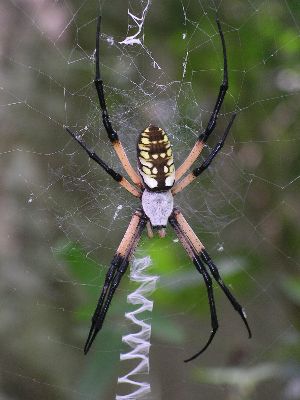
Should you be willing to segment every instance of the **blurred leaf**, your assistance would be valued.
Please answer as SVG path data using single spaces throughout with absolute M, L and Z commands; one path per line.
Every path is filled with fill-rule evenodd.
M 74 243 L 68 243 L 60 245 L 56 249 L 56 255 L 67 263 L 74 277 L 79 280 L 82 284 L 86 285 L 86 282 L 90 281 L 95 279 L 95 271 L 99 270 L 99 264 L 94 261 L 86 256 L 86 252 L 78 245 Z M 89 287 L 86 288 L 89 290 Z
M 277 364 L 265 363 L 267 364 L 261 364 L 251 368 L 241 367 L 210 368 L 200 368 L 195 371 L 195 376 L 202 382 L 211 383 L 221 385 L 227 384 L 228 385 L 233 385 L 241 387 L 255 388 L 258 384 L 268 379 L 274 378 L 282 373 L 283 369 Z
M 299 50 L 299 37 L 298 33 L 294 30 L 286 27 L 286 28 L 278 38 L 279 44 L 282 48 L 283 51 L 288 55 L 298 54 Z
M 252 398 L 253 393 L 259 384 L 268 380 L 282 377 L 285 369 L 278 364 L 265 363 L 267 364 L 262 364 L 249 368 L 237 367 L 215 368 L 205 368 L 197 369 L 194 374 L 198 381 L 217 385 L 226 385 L 230 386 L 234 393 L 232 399 L 244 400 Z
M 89 393 L 92 387 L 94 393 L 102 395 L 98 398 L 103 398 L 104 394 L 111 382 L 112 377 L 116 372 L 118 368 L 120 353 L 121 333 L 113 329 L 108 331 L 104 329 L 101 333 L 101 341 L 95 342 L 93 350 L 88 355 L 88 362 L 86 368 L 83 369 L 78 388 L 82 393 Z
M 288 276 L 283 279 L 282 280 L 281 286 L 285 294 L 291 301 L 297 305 L 300 305 L 300 277 L 288 277 Z
M 180 325 L 172 320 L 158 316 L 156 317 L 152 317 L 153 325 L 152 331 L 155 336 L 160 339 L 174 344 L 179 344 L 183 343 L 184 338 L 185 334 L 185 328 Z

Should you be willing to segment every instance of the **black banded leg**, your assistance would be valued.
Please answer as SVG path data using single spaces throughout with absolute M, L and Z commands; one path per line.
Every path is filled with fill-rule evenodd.
M 96 162 L 99 165 L 117 182 L 133 195 L 140 198 L 141 194 L 139 190 L 138 190 L 132 185 L 120 174 L 116 172 L 111 168 L 93 151 L 88 148 L 81 136 L 77 133 L 72 132 L 69 128 L 66 128 L 66 130 L 86 152 L 90 158 Z
M 238 302 L 232 294 L 228 288 L 223 282 L 216 265 L 213 262 L 209 255 L 205 249 L 203 249 L 200 254 L 202 259 L 208 267 L 211 273 L 218 284 L 234 308 L 238 313 L 242 319 L 245 325 L 250 339 L 252 336 L 251 330 L 247 321 L 245 312 L 243 308 Z
M 98 333 L 101 329 L 113 296 L 123 276 L 126 271 L 131 257 L 137 245 L 143 230 L 147 222 L 147 219 L 142 211 L 137 210 L 134 214 L 123 238 L 119 246 L 108 271 L 105 280 L 97 306 L 92 318 L 92 323 L 84 349 L 84 353 L 87 354 Z
M 129 262 L 127 258 L 119 259 L 119 264 L 115 267 L 118 269 L 114 273 L 105 290 L 105 293 L 102 292 L 101 297 L 102 297 L 101 302 L 99 301 L 96 309 L 94 314 L 92 318 L 92 324 L 84 348 L 84 353 L 87 354 L 98 333 L 102 329 L 103 323 L 105 318 L 113 296 L 116 290 L 119 285 L 122 278 L 127 269 Z
M 84 353 L 87 354 L 96 336 L 102 327 L 103 321 L 103 315 L 102 306 L 109 290 L 112 282 L 120 268 L 124 259 L 117 254 L 116 254 L 111 263 L 109 270 L 106 275 L 104 285 L 100 297 L 98 301 L 97 306 L 92 318 L 92 322 L 88 336 L 84 348 Z
M 206 344 L 201 350 L 191 357 L 183 361 L 188 362 L 193 360 L 196 358 L 206 350 L 212 341 L 216 333 L 219 326 L 217 316 L 215 303 L 213 290 L 212 281 L 204 265 L 196 255 L 194 255 L 193 263 L 196 267 L 197 271 L 202 275 L 206 286 L 209 304 L 211 317 L 211 324 L 212 330 L 209 338 Z
M 96 66 L 96 70 L 94 82 L 97 92 L 100 106 L 102 111 L 102 115 L 103 123 L 107 133 L 109 140 L 112 142 L 118 141 L 118 135 L 116 131 L 112 127 L 107 109 L 106 104 L 104 93 L 103 84 L 100 73 L 100 59 L 99 48 L 100 36 L 101 16 L 99 16 L 97 22 L 96 41 L 95 62 Z
M 99 103 L 102 111 L 102 119 L 104 127 L 118 157 L 125 170 L 134 183 L 139 186 L 142 186 L 141 179 L 133 168 L 129 161 L 124 149 L 119 139 L 117 132 L 113 128 L 109 116 L 106 104 L 103 83 L 100 72 L 100 36 L 101 16 L 99 16 L 97 21 L 96 40 L 95 62 L 96 66 L 95 70 L 95 77 L 94 82 L 95 86 L 98 96 Z
M 174 212 L 173 212 L 169 219 L 170 224 L 174 229 L 179 239 L 195 266 L 198 272 L 203 276 L 204 282 L 206 286 L 209 304 L 210 310 L 211 320 L 211 324 L 212 330 L 209 338 L 205 345 L 201 350 L 191 357 L 184 361 L 187 362 L 193 360 L 206 350 L 212 341 L 217 331 L 218 327 L 218 322 L 213 291 L 212 281 L 204 265 L 189 239 L 188 238 L 178 222 Z
M 200 166 L 196 168 L 190 173 L 180 181 L 176 183 L 172 190 L 173 196 L 181 191 L 196 179 L 200 174 L 206 170 L 222 148 L 223 148 L 225 141 L 229 133 L 236 116 L 235 112 L 231 118 L 229 123 L 226 128 L 222 138 L 216 145 L 212 150 L 207 157 Z
M 219 20 L 216 20 L 218 27 L 218 29 L 221 40 L 223 52 L 223 61 L 224 59 L 223 68 L 223 80 L 221 86 L 220 84 L 219 93 L 214 108 L 204 133 L 199 136 L 199 140 L 206 142 L 208 138 L 213 131 L 216 126 L 218 115 L 228 89 L 228 79 L 227 58 L 225 40 Z
M 236 117 L 236 113 L 235 112 L 232 116 L 228 125 L 226 128 L 222 138 L 212 150 L 208 156 L 200 166 L 201 167 L 195 168 L 192 172 L 192 174 L 196 177 L 198 177 L 202 172 L 206 170 L 222 148 L 223 148 L 225 141 L 229 133 L 233 123 Z
M 252 336 L 250 328 L 248 324 L 245 312 L 242 306 L 237 301 L 223 281 L 216 266 L 205 249 L 204 245 L 203 245 L 181 213 L 179 209 L 175 207 L 169 220 L 170 224 L 172 225 L 178 237 L 199 271 L 201 274 L 203 270 L 207 273 L 205 266 L 201 267 L 202 261 L 207 265 L 212 275 L 227 297 L 235 310 L 236 310 L 242 319 L 248 332 L 249 338 Z M 203 352 L 209 345 L 214 335 L 214 328 L 213 328 L 211 337 L 209 339 L 209 343 L 199 352 L 193 357 L 187 361 L 193 359 Z M 199 267 L 195 264 L 194 259 L 196 260 L 200 259 Z M 210 315 L 213 321 L 213 314 Z
M 242 319 L 245 325 L 250 339 L 252 335 L 249 325 L 247 321 L 245 312 L 242 306 L 237 301 L 223 281 L 216 266 L 205 249 L 204 245 L 203 245 L 183 216 L 179 209 L 174 208 L 173 215 L 176 220 L 178 225 L 183 233 L 184 232 L 187 237 L 198 255 L 200 255 L 202 259 L 208 267 L 212 275 L 222 290 Z
M 203 149 L 206 142 L 211 134 L 215 129 L 219 113 L 225 97 L 226 93 L 228 89 L 228 75 L 227 58 L 225 41 L 220 22 L 217 20 L 217 24 L 219 33 L 221 40 L 223 55 L 223 79 L 219 89 L 218 97 L 217 97 L 215 105 L 207 125 L 203 133 L 199 135 L 198 139 L 190 153 L 185 161 L 179 167 L 176 171 L 176 181 L 178 181 L 188 170 L 200 155 Z

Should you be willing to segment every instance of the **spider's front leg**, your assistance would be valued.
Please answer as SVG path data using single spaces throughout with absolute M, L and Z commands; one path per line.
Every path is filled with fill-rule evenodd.
M 106 275 L 101 294 L 98 301 L 97 306 L 92 318 L 92 323 L 84 349 L 86 355 L 102 326 L 113 296 L 123 276 L 126 271 L 131 257 L 137 245 L 143 230 L 147 222 L 147 218 L 142 210 L 137 210 L 134 214 L 123 238 L 111 263 L 111 265 Z
M 183 163 L 179 167 L 176 171 L 176 181 L 178 181 L 188 170 L 200 155 L 209 137 L 214 130 L 216 126 L 219 113 L 225 97 L 226 93 L 228 89 L 228 75 L 227 58 L 225 41 L 220 22 L 217 20 L 217 24 L 222 46 L 223 52 L 223 79 L 219 89 L 219 93 L 209 120 L 205 129 L 203 133 L 200 134 L 197 141 L 187 157 Z
M 203 276 L 207 289 L 211 315 L 212 332 L 205 346 L 200 351 L 190 358 L 184 361 L 190 361 L 194 359 L 207 349 L 213 338 L 218 328 L 218 324 L 213 294 L 211 278 L 207 272 L 204 264 L 206 264 L 210 272 L 234 308 L 238 313 L 242 319 L 248 332 L 249 338 L 251 338 L 252 334 L 248 323 L 246 317 L 245 311 L 232 294 L 223 281 L 216 266 L 211 259 L 204 246 L 194 232 L 179 210 L 174 208 L 173 212 L 170 217 L 169 220 L 183 246 L 196 267 L 196 268 Z
M 130 163 L 126 153 L 117 133 L 113 128 L 110 119 L 106 104 L 105 96 L 104 92 L 103 81 L 101 77 L 100 68 L 100 36 L 101 16 L 99 16 L 97 21 L 96 40 L 95 63 L 96 69 L 94 82 L 98 97 L 99 103 L 102 113 L 102 119 L 104 127 L 115 151 L 122 165 L 134 184 L 142 188 L 142 183 L 140 178 Z

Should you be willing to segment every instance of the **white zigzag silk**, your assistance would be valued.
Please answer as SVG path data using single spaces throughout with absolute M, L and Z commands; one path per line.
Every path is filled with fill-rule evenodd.
M 151 294 L 155 289 L 158 276 L 145 275 L 145 270 L 151 265 L 151 261 L 150 257 L 146 257 L 133 260 L 131 267 L 130 277 L 132 281 L 140 283 L 139 287 L 127 297 L 127 302 L 134 305 L 140 305 L 139 309 L 126 313 L 125 317 L 133 323 L 141 328 L 138 332 L 123 336 L 122 341 L 128 345 L 132 350 L 127 353 L 122 353 L 119 360 L 129 360 L 136 359 L 139 361 L 138 365 L 122 377 L 118 377 L 118 383 L 127 384 L 134 387 L 133 391 L 126 395 L 117 395 L 115 400 L 143 399 L 145 395 L 151 392 L 150 384 L 147 382 L 141 382 L 134 380 L 138 377 L 133 378 L 134 375 L 143 374 L 143 377 L 149 373 L 149 356 L 151 329 L 151 325 L 137 318 L 138 315 L 146 311 L 152 312 L 153 306 L 153 301 L 148 300 L 145 296 Z

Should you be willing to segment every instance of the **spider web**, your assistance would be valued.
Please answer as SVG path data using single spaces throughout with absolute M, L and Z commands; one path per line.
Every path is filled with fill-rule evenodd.
M 217 287 L 215 291 L 220 327 L 212 346 L 194 364 L 184 365 L 181 360 L 201 348 L 211 330 L 205 288 L 169 230 L 169 238 L 147 247 L 145 237 L 138 253 L 177 254 L 164 265 L 158 265 L 161 276 L 154 307 L 150 377 L 152 392 L 148 398 L 198 398 L 200 390 L 204 398 L 227 399 L 295 399 L 299 398 L 299 341 L 297 308 L 299 304 L 299 202 L 297 197 L 299 184 L 298 129 L 300 76 L 299 71 L 299 5 L 294 1 L 176 1 L 138 0 L 129 2 L 85 0 L 62 1 L 10 0 L 0 6 L 1 98 L 2 143 L 1 148 L 1 300 L 1 395 L 2 399 L 115 399 L 117 379 L 120 375 L 119 354 L 125 350 L 120 337 L 130 329 L 124 320 L 125 298 L 132 288 L 128 282 L 122 284 L 93 352 L 84 358 L 82 348 L 103 277 L 138 203 L 95 166 L 63 130 L 65 125 L 83 135 L 86 142 L 113 168 L 123 173 L 103 128 L 93 82 L 96 19 L 100 12 L 103 17 L 101 40 L 101 67 L 110 117 L 134 166 L 137 135 L 152 122 L 162 127 L 170 137 L 177 167 L 186 156 L 208 121 L 222 78 L 222 51 L 215 21 L 216 12 L 223 27 L 227 47 L 230 85 L 214 132 L 204 152 L 204 157 L 221 136 L 232 112 L 237 111 L 238 115 L 226 144 L 205 175 L 176 197 L 176 202 L 216 262 L 225 280 L 246 310 L 254 335 L 248 342 L 242 323 Z

